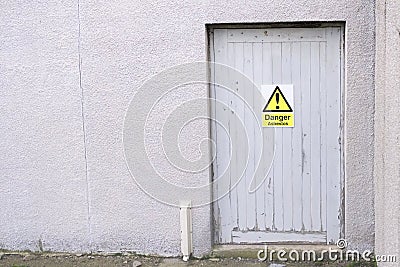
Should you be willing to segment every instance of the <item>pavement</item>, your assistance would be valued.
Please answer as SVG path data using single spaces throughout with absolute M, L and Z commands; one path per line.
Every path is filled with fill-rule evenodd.
M 117 266 L 122 267 L 145 267 L 149 266 L 168 267 L 205 266 L 209 266 L 214 267 L 218 266 L 247 267 L 254 266 L 277 267 L 308 267 L 319 266 L 334 267 L 341 266 L 345 267 L 364 266 L 376 266 L 372 264 L 350 262 L 352 263 L 338 262 L 331 263 L 325 262 L 305 262 L 301 263 L 295 262 L 276 263 L 266 262 L 261 262 L 255 259 L 244 259 L 240 257 L 219 258 L 192 259 L 185 263 L 181 258 L 170 258 L 143 256 L 132 254 L 98 255 L 84 254 L 43 253 L 16 252 L 0 252 L 0 266 L 15 267 L 67 267 L 76 266 L 99 267 Z

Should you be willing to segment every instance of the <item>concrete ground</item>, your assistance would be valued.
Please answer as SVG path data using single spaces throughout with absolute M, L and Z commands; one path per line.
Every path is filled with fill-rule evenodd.
M 192 266 L 242 266 L 264 266 L 279 267 L 283 266 L 292 267 L 300 267 L 325 266 L 329 267 L 338 266 L 348 267 L 361 266 L 375 266 L 374 264 L 358 263 L 338 263 L 340 262 L 330 263 L 321 262 L 313 263 L 308 262 L 302 263 L 289 263 L 281 264 L 266 262 L 260 262 L 255 259 L 243 259 L 239 257 L 220 258 L 193 259 L 188 262 L 184 262 L 179 258 L 169 258 L 142 256 L 131 254 L 99 255 L 68 254 L 56 253 L 40 253 L 18 252 L 2 252 L 0 255 L 0 266 L 15 267 L 56 267 L 84 266 L 93 267 L 111 266 L 130 267 L 149 266 L 170 267 L 175 266 L 179 267 Z

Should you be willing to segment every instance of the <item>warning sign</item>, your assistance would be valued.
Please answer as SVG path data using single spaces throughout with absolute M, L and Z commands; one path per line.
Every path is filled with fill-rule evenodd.
M 293 85 L 262 85 L 261 87 L 262 93 L 267 102 L 262 111 L 262 123 L 263 127 L 294 127 L 294 112 L 293 89 Z

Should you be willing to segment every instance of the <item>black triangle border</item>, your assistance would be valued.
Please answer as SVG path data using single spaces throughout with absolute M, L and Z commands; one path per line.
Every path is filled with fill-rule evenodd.
M 268 101 L 263 110 L 263 112 L 293 112 L 292 108 L 291 107 L 286 99 L 284 95 L 280 89 L 277 85 L 270 97 Z M 275 94 L 276 91 L 278 91 L 281 95 L 287 105 L 288 106 L 290 110 L 267 110 L 267 107 L 269 103 L 270 103 L 272 99 Z

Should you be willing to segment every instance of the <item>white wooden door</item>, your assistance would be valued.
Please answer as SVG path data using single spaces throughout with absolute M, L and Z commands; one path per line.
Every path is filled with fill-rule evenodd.
M 212 29 L 211 34 L 211 61 L 229 66 L 244 74 L 255 83 L 255 88 L 244 85 L 241 76 L 217 66 L 212 67 L 212 82 L 219 84 L 223 81 L 233 87 L 233 92 L 244 95 L 256 114 L 261 116 L 261 111 L 256 103 L 262 101 L 255 92 L 264 84 L 293 84 L 295 117 L 295 128 L 275 128 L 273 138 L 268 133 L 271 129 L 262 128 L 263 137 L 257 139 L 256 132 L 257 125 L 251 115 L 251 109 L 246 107 L 241 98 L 216 84 L 211 87 L 211 95 L 216 98 L 212 102 L 212 112 L 216 122 L 211 125 L 212 136 L 216 145 L 216 156 L 213 167 L 214 179 L 220 178 L 229 188 L 228 195 L 218 189 L 218 182 L 213 190 L 215 239 L 216 244 L 233 243 L 287 242 L 302 242 L 333 243 L 339 238 L 342 218 L 341 194 L 342 166 L 341 138 L 342 86 L 343 73 L 342 68 L 342 29 L 338 27 L 323 27 L 317 28 L 218 29 Z M 257 165 L 257 152 L 261 141 L 265 149 L 274 148 L 272 167 L 267 166 L 269 161 L 262 158 L 259 166 L 266 178 L 258 189 L 251 193 L 248 189 Z M 241 148 L 232 148 L 232 144 L 248 144 L 249 159 L 242 178 L 236 185 L 231 180 L 245 164 L 240 156 Z M 233 117 L 239 117 L 247 132 L 247 136 L 241 131 Z M 228 108 L 217 109 L 215 101 L 225 103 Z

